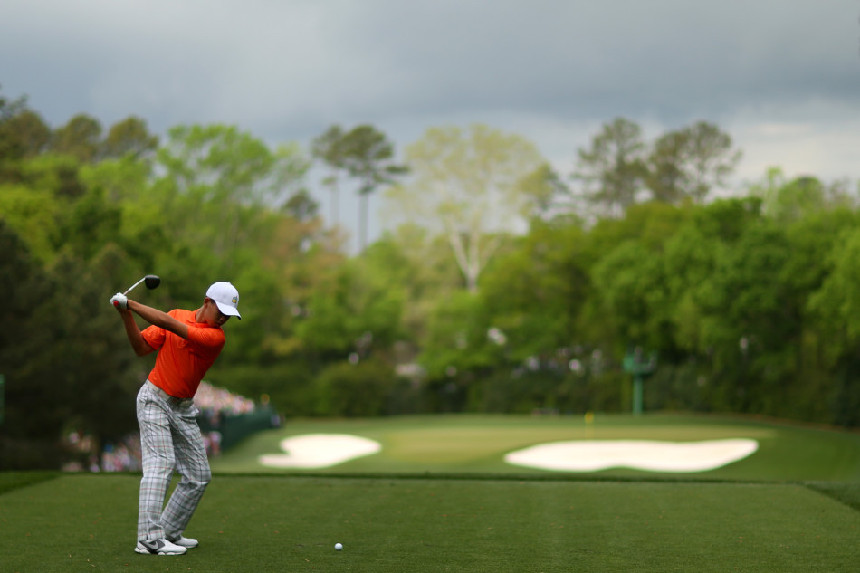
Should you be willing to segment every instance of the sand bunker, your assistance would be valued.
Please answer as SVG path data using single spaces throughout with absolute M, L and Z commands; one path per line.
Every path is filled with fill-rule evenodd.
M 571 472 L 594 472 L 616 467 L 623 467 L 652 472 L 684 473 L 705 472 L 740 460 L 758 451 L 758 442 L 750 439 L 725 439 L 690 443 L 680 443 L 638 440 L 622 441 L 572 441 L 536 445 L 504 455 L 506 463 L 540 469 Z M 281 442 L 282 454 L 267 454 L 259 457 L 259 463 L 276 468 L 313 469 L 330 467 L 359 457 L 378 453 L 381 449 L 380 443 L 363 437 L 350 435 L 315 434 L 288 437 Z
M 593 472 L 616 467 L 625 467 L 640 470 L 656 472 L 684 473 L 705 472 L 742 459 L 758 450 L 758 442 L 748 439 L 726 439 L 691 443 L 678 443 L 651 441 L 574 441 L 537 445 L 507 454 L 504 459 L 511 464 L 549 470 L 576 472 Z
M 293 436 L 282 440 L 281 445 L 284 454 L 266 454 L 259 457 L 260 463 L 268 467 L 310 469 L 323 468 L 346 462 L 355 458 L 376 453 L 381 449 L 380 444 L 372 440 L 358 436 L 346 435 L 317 434 L 309 435 Z

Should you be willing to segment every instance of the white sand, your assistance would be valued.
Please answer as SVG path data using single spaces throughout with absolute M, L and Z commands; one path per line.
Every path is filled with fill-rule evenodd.
M 593 472 L 615 467 L 624 467 L 653 472 L 689 473 L 709 471 L 744 458 L 758 450 L 758 442 L 748 439 L 726 439 L 691 443 L 679 443 L 648 441 L 586 441 L 564 442 L 538 445 L 507 454 L 504 460 L 511 464 L 550 470 L 577 472 Z
M 624 467 L 653 472 L 688 473 L 709 471 L 745 458 L 758 450 L 758 442 L 750 439 L 727 439 L 690 443 L 680 443 L 649 441 L 572 441 L 535 445 L 506 455 L 504 459 L 507 463 L 539 469 L 572 472 L 594 472 L 616 467 Z M 352 435 L 315 434 L 288 437 L 281 442 L 282 454 L 267 454 L 259 457 L 260 463 L 268 467 L 308 469 L 327 468 L 359 457 L 378 453 L 381 449 L 380 444 L 370 439 Z
M 372 440 L 358 436 L 343 435 L 316 434 L 289 437 L 281 441 L 281 447 L 285 454 L 266 454 L 259 457 L 260 463 L 266 466 L 280 468 L 294 468 L 311 469 L 328 467 L 360 457 L 377 453 L 381 448 L 380 444 Z

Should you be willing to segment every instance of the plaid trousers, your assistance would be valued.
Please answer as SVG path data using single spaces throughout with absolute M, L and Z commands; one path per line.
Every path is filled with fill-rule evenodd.
M 138 540 L 150 540 L 167 538 L 175 539 L 183 532 L 195 511 L 207 485 L 211 480 L 211 473 L 201 432 L 196 421 L 197 410 L 192 399 L 180 399 L 169 396 L 148 380 L 139 391 L 136 404 L 140 431 L 143 474 L 140 485 L 139 502 Z M 174 470 L 182 475 L 165 508 L 164 501 Z

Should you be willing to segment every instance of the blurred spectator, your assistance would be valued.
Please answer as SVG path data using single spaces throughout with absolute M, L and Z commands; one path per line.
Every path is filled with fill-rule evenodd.
M 220 449 L 221 437 L 220 432 L 212 430 L 204 435 L 204 440 L 207 452 L 210 457 L 220 455 L 221 451 Z
M 93 472 L 141 472 L 140 440 L 137 434 L 128 435 L 117 443 L 106 443 L 102 449 L 101 456 L 96 455 L 97 445 L 93 437 L 76 429 L 64 437 L 64 444 L 71 459 L 63 464 L 63 471 L 72 472 L 88 471 Z M 208 455 L 217 457 L 221 452 L 222 435 L 217 429 L 222 416 L 248 414 L 254 412 L 254 402 L 250 399 L 233 394 L 226 389 L 214 387 L 203 380 L 200 384 L 194 401 L 206 423 L 201 425 L 202 430 L 205 426 L 204 439 Z
M 250 399 L 233 394 L 226 389 L 214 387 L 203 380 L 199 386 L 194 399 L 195 404 L 201 412 L 210 412 L 214 414 L 219 414 L 236 415 L 250 413 L 254 411 L 254 402 Z

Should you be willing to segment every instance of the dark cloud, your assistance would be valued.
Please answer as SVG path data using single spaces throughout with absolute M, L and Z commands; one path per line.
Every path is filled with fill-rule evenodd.
M 680 0 L 415 0 L 290 0 L 208 0 L 204 2 L 85 0 L 5 0 L 0 9 L 0 83 L 6 96 L 29 95 L 31 105 L 57 126 L 78 112 L 87 112 L 108 123 L 136 113 L 159 132 L 179 123 L 225 123 L 238 125 L 272 141 L 307 141 L 332 124 L 374 123 L 404 146 L 434 125 L 482 122 L 528 136 L 552 161 L 566 161 L 604 123 L 619 115 L 641 122 L 651 134 L 704 118 L 731 129 L 748 152 L 742 168 L 753 174 L 786 156 L 800 170 L 855 177 L 860 134 L 860 4 L 855 0 L 726 0 L 719 2 Z
M 460 110 L 502 110 L 545 113 L 579 121 L 616 115 L 653 116 L 670 124 L 697 115 L 726 116 L 741 106 L 828 98 L 857 105 L 860 88 L 858 5 L 851 0 L 736 1 L 706 3 L 681 0 L 617 0 L 610 2 L 535 0 L 400 2 L 395 1 L 331 2 L 208 2 L 206 12 L 165 2 L 133 3 L 92 2 L 52 4 L 60 18 L 47 18 L 42 4 L 11 0 L 11 19 L 0 19 L 0 58 L 7 90 L 26 90 L 58 119 L 79 110 L 146 113 L 176 121 L 212 121 L 224 117 L 260 124 L 267 120 L 302 123 L 358 116 L 438 116 Z

